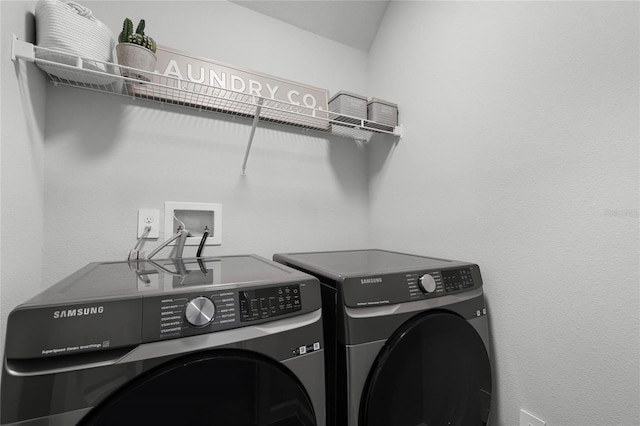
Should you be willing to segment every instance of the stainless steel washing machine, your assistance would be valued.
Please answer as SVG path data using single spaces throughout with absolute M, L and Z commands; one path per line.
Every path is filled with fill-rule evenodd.
M 327 424 L 339 426 L 476 426 L 488 424 L 491 404 L 492 384 L 487 313 L 479 267 L 471 263 L 426 257 L 380 250 L 356 250 L 352 251 L 276 254 L 274 260 L 317 276 L 322 283 L 323 311 L 325 330 L 327 381 Z
M 93 263 L 12 311 L 8 320 L 1 386 L 1 425 L 130 425 L 325 426 L 325 395 L 320 286 L 316 278 L 260 257 L 251 255 L 157 261 Z

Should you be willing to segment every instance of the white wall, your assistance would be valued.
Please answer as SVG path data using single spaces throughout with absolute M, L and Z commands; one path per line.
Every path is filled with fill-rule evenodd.
M 132 19 L 147 18 L 149 31 L 160 43 L 208 57 L 336 91 L 342 89 L 399 102 L 406 136 L 397 146 L 382 138 L 371 145 L 367 156 L 352 142 L 264 128 L 258 129 L 246 177 L 239 174 L 249 127 L 245 124 L 169 107 L 139 106 L 137 101 L 47 85 L 34 65 L 17 70 L 8 58 L 11 31 L 28 39 L 31 3 L 2 1 L 2 9 L 1 258 L 2 319 L 17 304 L 91 260 L 122 259 L 134 240 L 137 208 L 160 207 L 165 200 L 221 202 L 224 210 L 224 245 L 206 254 L 253 252 L 267 256 L 278 251 L 372 246 L 474 261 L 481 264 L 492 323 L 498 402 L 493 425 L 517 425 L 518 408 L 526 408 L 556 426 L 639 424 L 638 323 L 638 3 L 597 2 L 392 2 L 367 64 L 367 55 L 224 2 L 89 3 L 95 14 L 116 31 L 125 9 Z
M 22 40 L 34 41 L 34 25 L 32 12 L 35 2 L 15 2 L 1 1 L 0 6 L 0 89 L 1 97 L 0 114 L 1 118 L 0 135 L 0 224 L 1 228 L 0 241 L 1 264 L 0 285 L 1 350 L 4 344 L 4 334 L 7 315 L 13 307 L 31 297 L 44 288 L 42 278 L 44 154 L 45 79 L 35 67 L 24 64 L 15 64 L 10 60 L 12 32 Z
M 5 317 L 13 307 L 89 262 L 100 260 L 124 260 L 135 241 L 138 208 L 162 208 L 165 201 L 217 202 L 223 204 L 223 246 L 205 248 L 205 255 L 256 253 L 269 258 L 274 252 L 366 245 L 368 225 L 368 180 L 366 151 L 350 140 L 289 131 L 267 125 L 257 129 L 246 175 L 241 176 L 241 166 L 250 130 L 249 121 L 235 120 L 170 106 L 160 106 L 126 98 L 41 83 L 42 73 L 32 64 L 26 64 L 27 78 L 16 78 L 9 56 L 7 31 L 24 31 L 25 11 L 33 11 L 34 3 L 3 3 L 3 83 L 2 102 L 3 122 L 11 122 L 2 132 L 2 247 L 2 312 Z M 144 16 L 148 33 L 165 46 L 330 90 L 362 91 L 366 84 L 366 54 L 226 2 L 86 2 L 96 16 L 117 33 L 125 14 L 136 21 Z M 38 98 L 33 113 L 22 107 L 32 97 Z M 190 247 L 184 255 L 194 255 L 196 247 Z M 24 86 L 28 96 L 20 95 L 19 88 Z M 145 246 L 151 250 L 158 242 Z
M 391 2 L 370 55 L 370 92 L 399 104 L 406 137 L 395 147 L 386 143 L 371 146 L 371 226 L 375 246 L 477 262 L 482 269 L 493 334 L 498 404 L 493 416 L 493 425 L 516 426 L 521 407 L 558 426 L 640 425 L 638 212 L 639 198 L 639 3 L 633 2 Z
M 204 113 L 171 107 L 163 107 L 76 90 L 51 87 L 47 95 L 45 214 L 45 238 L 44 281 L 52 283 L 84 264 L 95 259 L 124 259 L 135 240 L 138 207 L 163 208 L 164 201 L 194 201 L 223 203 L 223 246 L 207 249 L 204 254 L 221 254 L 254 252 L 269 257 L 276 251 L 366 244 L 368 224 L 368 183 L 366 154 L 353 141 L 278 130 L 272 126 L 261 126 L 256 132 L 246 176 L 241 176 L 240 169 L 250 130 L 249 121 L 213 118 Z M 146 17 L 147 33 L 155 37 L 159 44 L 334 91 L 347 87 L 360 91 L 366 84 L 366 54 L 301 30 L 227 2 L 154 2 L 151 9 L 146 2 L 132 2 L 118 10 L 109 2 L 90 3 L 94 14 L 112 28 L 119 28 L 124 13 L 135 20 Z M 96 101 L 97 108 L 86 107 Z

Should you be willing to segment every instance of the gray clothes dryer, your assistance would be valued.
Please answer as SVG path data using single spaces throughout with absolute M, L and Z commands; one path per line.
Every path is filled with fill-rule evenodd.
M 327 383 L 327 424 L 338 426 L 482 426 L 488 424 L 491 404 L 492 384 L 487 313 L 479 268 L 476 264 L 379 250 L 356 250 L 352 251 L 276 254 L 274 260 L 318 277 L 322 285 Z
M 95 263 L 89 265 L 12 311 L 8 320 L 1 388 L 1 425 L 6 426 L 130 425 L 325 426 L 324 352 L 320 286 L 316 278 L 260 257 L 251 255 L 154 261 Z

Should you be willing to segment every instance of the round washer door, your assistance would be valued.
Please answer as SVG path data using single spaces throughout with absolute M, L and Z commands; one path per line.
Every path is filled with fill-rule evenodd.
M 145 373 L 124 386 L 89 413 L 80 424 L 100 426 L 109 425 L 184 425 L 195 426 L 203 425 L 247 426 L 316 426 L 315 416 L 311 401 L 299 380 L 284 366 L 269 358 L 248 351 L 231 350 L 227 351 L 208 351 L 175 359 Z
M 408 426 L 425 425 L 477 426 L 486 425 L 489 413 L 492 387 L 490 362 L 486 348 L 478 332 L 463 318 L 451 312 L 434 311 L 414 318 L 401 327 L 387 342 L 379 354 L 370 373 L 362 395 L 360 410 L 360 426 Z

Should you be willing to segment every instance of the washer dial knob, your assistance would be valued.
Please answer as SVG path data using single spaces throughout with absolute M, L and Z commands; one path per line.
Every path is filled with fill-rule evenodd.
M 208 297 L 200 296 L 189 301 L 185 310 L 185 318 L 190 325 L 197 327 L 203 327 L 209 324 L 215 318 L 215 305 Z
M 434 292 L 436 289 L 436 283 L 433 277 L 429 274 L 423 274 L 419 279 L 419 286 L 420 288 L 423 292 L 428 294 Z

